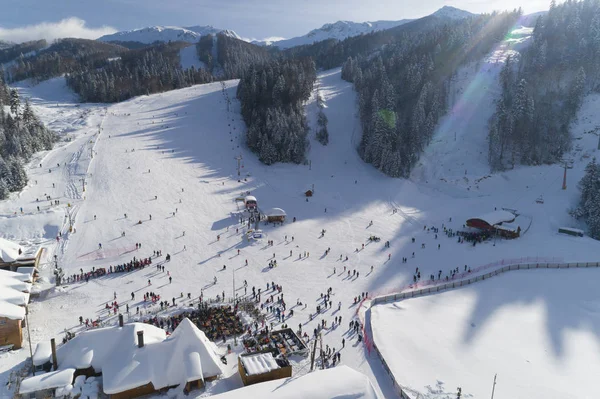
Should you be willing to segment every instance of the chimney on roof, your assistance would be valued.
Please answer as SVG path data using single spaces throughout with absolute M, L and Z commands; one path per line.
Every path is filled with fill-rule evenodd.
M 57 370 L 58 368 L 57 360 L 56 347 L 55 338 L 52 338 L 50 342 L 51 344 L 52 362 L 53 366 L 53 370 Z
M 138 345 L 139 348 L 142 348 L 144 345 L 144 340 L 143 336 L 144 332 L 142 331 L 137 331 Z
M 123 327 L 124 323 L 123 319 L 123 315 L 121 314 L 120 313 L 118 317 L 119 323 L 119 327 Z

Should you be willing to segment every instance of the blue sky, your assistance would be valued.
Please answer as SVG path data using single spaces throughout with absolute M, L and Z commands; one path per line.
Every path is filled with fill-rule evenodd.
M 499 9 L 503 10 L 523 6 L 527 13 L 548 9 L 549 0 L 493 0 L 489 1 L 475 0 L 458 0 L 454 1 L 438 0 L 275 0 L 2 0 L 3 6 L 0 15 L 0 39 L 9 40 L 12 31 L 20 32 L 20 37 L 31 35 L 45 22 L 45 30 L 62 20 L 75 17 L 77 22 L 69 29 L 82 29 L 81 37 L 87 37 L 113 29 L 124 30 L 153 25 L 174 25 L 178 26 L 209 25 L 225 29 L 232 29 L 242 36 L 248 38 L 262 38 L 276 36 L 288 38 L 301 35 L 326 23 L 339 20 L 366 21 L 417 18 L 428 14 L 446 5 L 450 5 L 477 13 Z M 26 26 L 27 30 L 19 29 Z

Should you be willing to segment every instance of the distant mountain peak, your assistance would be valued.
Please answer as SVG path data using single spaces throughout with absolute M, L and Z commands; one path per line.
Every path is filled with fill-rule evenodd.
M 442 18 L 457 19 L 461 19 L 470 17 L 474 15 L 473 13 L 450 6 L 444 6 L 438 10 L 431 15 Z
M 273 41 L 253 42 L 257 44 L 272 45 L 284 49 L 301 45 L 310 44 L 321 41 L 331 39 L 342 40 L 351 37 L 382 30 L 390 29 L 411 21 L 405 18 L 404 20 L 394 21 L 355 22 L 342 20 L 332 23 L 326 23 L 320 28 L 312 30 L 305 35 L 288 39 Z

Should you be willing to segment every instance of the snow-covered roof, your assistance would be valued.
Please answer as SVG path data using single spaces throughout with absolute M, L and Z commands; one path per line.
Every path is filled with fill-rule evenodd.
M 515 232 L 517 231 L 519 227 L 517 224 L 513 223 L 504 223 L 501 225 L 495 226 L 498 230 L 502 230 L 511 232 Z
M 220 375 L 223 373 L 216 345 L 208 340 L 205 334 L 186 318 L 180 323 L 171 336 L 163 341 L 149 344 L 142 348 L 134 347 L 127 356 L 120 356 L 107 368 L 103 369 L 103 376 L 104 392 L 109 395 L 125 391 L 151 382 L 156 389 Z M 194 353 L 198 355 L 189 355 Z
M 214 399 L 262 398 L 267 399 L 303 399 L 307 398 L 316 399 L 346 398 L 359 399 L 378 399 L 376 392 L 367 376 L 360 373 L 346 366 L 339 366 L 333 368 L 317 371 L 298 377 L 294 377 L 255 384 L 221 394 L 213 396 Z
M 507 211 L 501 210 L 498 210 L 491 212 L 475 218 L 473 219 L 478 219 L 482 220 L 486 222 L 490 225 L 493 226 L 503 222 L 509 222 L 513 221 L 516 217 L 513 213 Z
M 283 209 L 279 208 L 272 208 L 265 211 L 264 212 L 265 215 L 270 216 L 285 216 L 287 215 L 285 211 Z
M 35 266 L 29 266 L 25 267 L 18 267 L 16 271 L 18 273 L 24 274 L 29 276 L 31 278 L 27 281 L 33 281 L 33 277 L 37 270 Z
M 87 368 L 91 366 L 98 372 L 102 372 L 104 393 L 111 395 L 150 383 L 157 389 L 222 374 L 221 362 L 215 345 L 186 317 L 167 339 L 164 330 L 148 324 L 132 323 L 119 327 L 104 328 L 82 332 L 66 344 L 58 348 L 57 354 L 59 367 Z M 137 331 L 144 331 L 144 348 L 137 347 Z
M 256 203 L 257 199 L 253 196 L 249 196 L 251 195 L 245 197 L 245 201 L 255 201 Z
M 49 389 L 62 388 L 71 385 L 72 383 L 75 370 L 74 368 L 67 368 L 30 377 L 22 380 L 19 388 L 19 392 L 21 395 Z
M 19 245 L 13 242 L 7 240 L 0 237 L 0 261 L 7 262 L 12 262 L 16 260 L 20 257 L 19 253 L 19 249 L 23 250 Z
M 575 228 L 567 227 L 560 227 L 559 229 L 570 231 L 577 233 L 584 234 L 585 232 L 583 230 Z
M 35 366 L 40 366 L 50 361 L 52 355 L 50 341 L 43 341 L 37 344 L 32 360 L 34 365 Z
M 25 316 L 25 307 L 29 301 L 29 293 L 31 290 L 31 284 L 25 281 L 29 280 L 29 276 L 25 274 L 3 270 L 0 270 L 0 317 L 5 317 L 14 320 L 22 320 Z
M 254 375 L 267 373 L 273 370 L 280 368 L 275 359 L 272 353 L 261 353 L 250 355 L 240 357 L 243 366 L 244 366 L 247 375 Z

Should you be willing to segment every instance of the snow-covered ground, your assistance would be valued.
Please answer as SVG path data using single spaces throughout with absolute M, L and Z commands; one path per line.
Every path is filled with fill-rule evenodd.
M 192 67 L 196 69 L 204 68 L 206 67 L 204 63 L 200 61 L 197 52 L 196 45 L 192 45 L 182 48 L 180 51 L 180 64 L 183 69 L 188 69 Z
M 127 320 L 136 320 L 135 308 L 151 310 L 139 299 L 145 291 L 153 291 L 183 307 L 190 303 L 180 294 L 213 298 L 222 293 L 231 298 L 234 270 L 237 295 L 244 295 L 243 281 L 265 291 L 267 282 L 281 284 L 286 302 L 295 314 L 285 322 L 310 333 L 323 318 L 330 327 L 336 315 L 343 317 L 340 327 L 325 330 L 324 343 L 340 350 L 342 337 L 346 339 L 340 362 L 368 375 L 380 397 L 395 397 L 390 380 L 374 353 L 370 355 L 346 328 L 356 312 L 353 298 L 366 291 L 371 296 L 392 292 L 411 282 L 416 266 L 426 275 L 466 264 L 472 267 L 508 258 L 526 256 L 557 257 L 570 261 L 596 261 L 599 245 L 591 239 L 557 235 L 559 225 L 573 225 L 566 211 L 577 198 L 577 184 L 588 156 L 595 153 L 597 135 L 583 133 L 595 127 L 598 96 L 588 96 L 574 132 L 580 147 L 574 169 L 569 170 L 568 190 L 561 190 L 562 169 L 558 166 L 520 168 L 476 182 L 441 181 L 443 168 L 414 175 L 412 180 L 388 178 L 360 160 L 355 150 L 361 134 L 352 85 L 340 79 L 340 69 L 319 73 L 319 86 L 329 121 L 330 143 L 326 148 L 311 138 L 310 165 L 263 165 L 242 145 L 244 128 L 235 99 L 229 112 L 220 82 L 132 99 L 115 105 L 76 105 L 60 79 L 33 87 L 20 86 L 21 93 L 34 97 L 33 105 L 42 119 L 72 139 L 59 144 L 55 150 L 37 155 L 29 166 L 30 183 L 23 191 L 0 203 L 0 236 L 21 242 L 32 252 L 40 243 L 48 248 L 41 275 L 51 279 L 54 253 L 67 274 L 120 264 L 161 250 L 173 258 L 166 266 L 173 280 L 152 267 L 129 273 L 116 274 L 43 292 L 30 306 L 32 343 L 64 336 L 64 328 L 76 332 L 81 329 L 76 318 L 102 318 L 110 324 L 103 309 L 115 292 L 122 308 L 131 307 Z M 486 243 L 473 247 L 423 229 L 424 225 L 460 229 L 467 218 L 491 211 L 496 207 L 515 208 L 524 215 L 528 230 L 519 240 Z M 280 227 L 262 226 L 266 236 L 263 240 L 248 242 L 238 221 L 241 205 L 234 200 L 243 191 L 251 191 L 262 208 L 283 207 L 290 220 Z M 224 379 L 209 384 L 204 396 L 242 386 L 231 354 Z M 14 369 L 25 363 L 27 349 L 0 355 L 0 387 Z M 309 318 L 330 286 L 333 308 L 309 322 Z M 308 360 L 293 360 L 294 376 L 308 373 Z M 417 336 L 422 330 L 398 319 L 393 325 Z M 481 168 L 479 158 L 468 157 L 469 163 L 455 170 Z M 310 122 L 314 124 L 316 109 L 313 97 L 306 107 Z M 233 100 L 237 81 L 228 81 L 224 93 Z M 466 151 L 473 152 L 482 142 L 465 138 Z M 242 154 L 242 176 L 238 179 L 234 157 Z M 314 185 L 315 195 L 307 202 L 302 193 Z M 439 152 L 438 163 L 456 155 Z M 44 195 L 60 200 L 60 204 L 50 206 Z M 74 220 L 74 233 L 69 233 L 68 215 Z M 544 194 L 545 205 L 534 203 L 539 194 Z M 382 238 L 378 243 L 367 241 L 371 234 Z M 279 267 L 267 268 L 274 255 Z M 401 375 L 396 380 L 406 385 L 413 385 Z M 359 277 L 347 277 L 352 269 L 359 273 Z M 266 240 L 274 240 L 274 247 L 266 246 Z M 437 377 L 428 372 L 422 379 Z M 295 306 L 297 298 L 306 305 Z
M 600 277 L 600 269 L 560 270 L 534 270 L 510 272 L 463 288 L 438 294 L 372 307 L 373 334 L 377 345 L 385 348 L 385 359 L 398 380 L 427 399 L 455 398 L 456 387 L 462 387 L 463 397 L 486 398 L 490 395 L 495 374 L 497 374 L 496 397 L 523 398 L 589 398 L 598 397 L 600 390 L 593 381 L 600 371 L 600 301 L 596 293 L 596 283 Z

